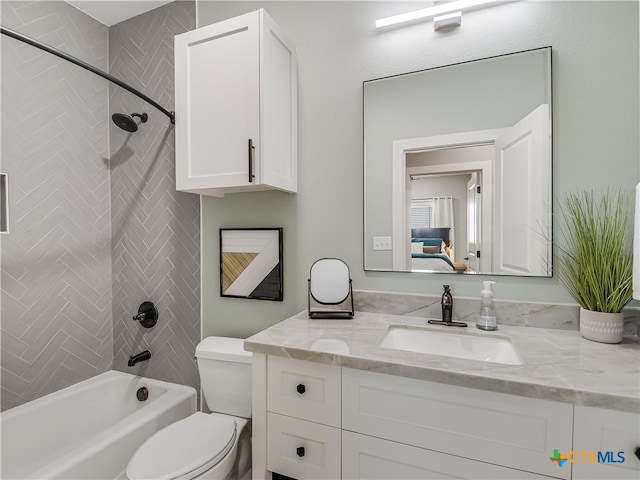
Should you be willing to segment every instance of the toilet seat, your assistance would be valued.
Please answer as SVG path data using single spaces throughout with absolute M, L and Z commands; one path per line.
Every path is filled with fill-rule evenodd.
M 218 415 L 198 412 L 191 416 L 167 426 L 152 436 L 142 444 L 134 454 L 128 464 L 126 473 L 129 480 L 173 480 L 178 479 L 185 480 L 190 479 L 202 473 L 216 465 L 231 450 L 238 434 L 236 422 L 232 419 Z

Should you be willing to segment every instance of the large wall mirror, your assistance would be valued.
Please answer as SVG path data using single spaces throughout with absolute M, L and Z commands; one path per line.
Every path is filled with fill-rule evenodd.
M 551 276 L 552 161 L 551 154 L 551 47 L 546 47 L 364 82 L 364 270 L 538 276 Z

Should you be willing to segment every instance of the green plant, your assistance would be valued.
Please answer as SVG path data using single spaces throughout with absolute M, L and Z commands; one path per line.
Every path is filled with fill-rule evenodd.
M 601 312 L 618 313 L 632 298 L 632 273 L 633 263 L 632 230 L 632 195 L 621 190 L 615 193 L 607 192 L 597 198 L 593 191 L 569 194 L 565 199 L 562 210 L 563 219 L 562 234 L 563 244 L 557 245 L 558 277 L 560 282 L 584 309 Z

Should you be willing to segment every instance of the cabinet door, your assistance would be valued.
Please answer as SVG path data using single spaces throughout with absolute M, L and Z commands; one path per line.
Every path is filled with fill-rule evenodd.
M 249 140 L 253 141 L 256 151 L 259 138 L 259 118 L 260 11 L 257 11 L 175 36 L 176 114 L 176 181 L 178 190 L 213 194 L 206 189 L 244 186 L 249 185 L 250 155 Z
M 571 468 L 561 468 L 550 460 L 555 450 L 566 451 L 571 449 L 572 435 L 573 405 L 467 388 L 351 369 L 342 368 L 343 397 L 342 414 L 342 428 L 427 449 L 440 451 L 463 457 L 569 480 Z
M 342 442 L 342 478 L 349 479 L 387 479 L 392 480 L 403 479 L 408 480 L 413 479 L 420 480 L 453 478 L 460 479 L 536 479 L 551 478 L 527 472 L 485 463 L 423 449 L 359 434 L 343 431 Z
M 273 20 L 264 11 L 263 16 L 263 30 L 261 38 L 263 61 L 261 65 L 261 120 L 262 138 L 260 151 L 256 151 L 256 177 L 264 184 L 284 191 L 297 192 L 297 62 L 294 45 Z
M 636 457 L 634 450 L 640 447 L 640 415 L 636 413 L 629 413 L 576 405 L 574 415 L 574 440 L 572 453 L 564 452 L 568 461 L 573 464 L 573 479 L 640 479 L 640 459 Z

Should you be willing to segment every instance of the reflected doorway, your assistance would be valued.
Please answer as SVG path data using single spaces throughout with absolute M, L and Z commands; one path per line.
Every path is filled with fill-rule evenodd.
M 439 271 L 450 271 L 476 273 L 488 268 L 491 264 L 491 251 L 484 252 L 483 243 L 491 244 L 491 231 L 489 227 L 491 220 L 491 195 L 492 161 L 495 149 L 493 143 L 442 147 L 406 153 L 406 173 L 409 178 L 410 212 L 410 220 L 411 232 L 418 228 L 449 229 L 446 241 L 446 248 L 441 249 L 450 257 L 452 265 L 448 268 L 432 260 L 427 264 Z M 411 264 L 406 267 L 413 271 L 420 271 L 425 269 L 425 260 L 418 260 L 412 255 Z M 450 215 L 442 215 L 438 206 L 449 202 L 451 206 Z M 489 178 L 489 183 L 483 193 L 482 178 Z M 485 216 L 487 224 L 483 230 L 483 211 L 487 212 Z M 412 233 L 408 233 L 409 237 L 415 237 Z M 480 263 L 484 260 L 485 267 Z

